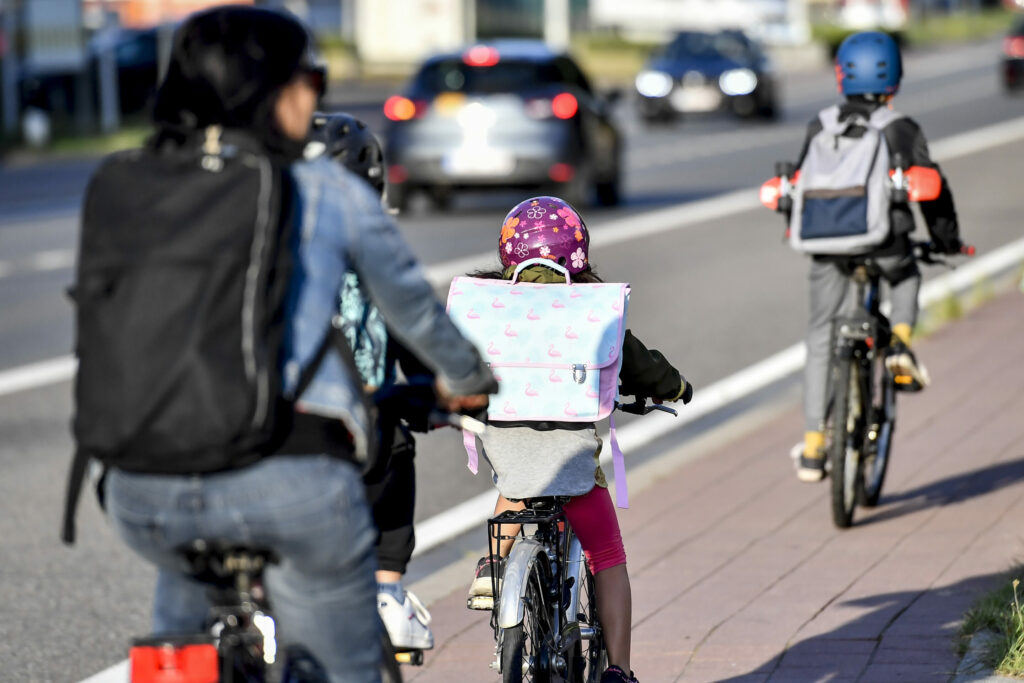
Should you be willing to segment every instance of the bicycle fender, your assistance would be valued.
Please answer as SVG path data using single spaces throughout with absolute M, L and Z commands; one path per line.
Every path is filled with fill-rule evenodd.
M 532 538 L 519 538 L 515 542 L 507 559 L 500 592 L 498 616 L 498 627 L 504 629 L 514 627 L 522 622 L 524 617 L 524 600 L 530 572 L 537 561 L 547 561 L 547 556 L 543 545 Z

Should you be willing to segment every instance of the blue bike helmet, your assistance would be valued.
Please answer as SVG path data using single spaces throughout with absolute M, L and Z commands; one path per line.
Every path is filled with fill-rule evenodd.
M 881 32 L 872 31 L 856 33 L 846 38 L 839 47 L 836 56 L 836 74 L 840 92 L 844 95 L 894 94 L 898 91 L 902 75 L 902 62 L 899 48 L 893 37 Z

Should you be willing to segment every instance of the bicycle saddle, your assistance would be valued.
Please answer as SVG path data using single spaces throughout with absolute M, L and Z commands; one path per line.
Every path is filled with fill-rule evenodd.
M 183 558 L 185 571 L 194 578 L 206 583 L 221 584 L 230 583 L 235 575 L 245 573 L 255 576 L 261 574 L 266 565 L 278 561 L 276 554 L 268 548 L 256 546 L 198 539 L 188 544 L 178 548 L 176 552 Z

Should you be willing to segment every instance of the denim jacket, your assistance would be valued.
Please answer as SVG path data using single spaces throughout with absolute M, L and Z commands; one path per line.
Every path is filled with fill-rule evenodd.
M 460 334 L 445 313 L 421 267 L 372 189 L 361 179 L 325 158 L 293 164 L 292 171 L 297 187 L 297 215 L 301 223 L 295 239 L 296 262 L 286 313 L 286 329 L 283 353 L 283 375 L 285 396 L 296 401 L 297 410 L 341 419 L 353 436 L 357 457 L 365 458 L 371 419 L 361 402 L 362 380 L 352 376 L 336 352 L 328 353 L 301 396 L 293 396 L 303 369 L 309 365 L 324 340 L 338 311 L 344 276 L 349 269 L 355 272 L 395 336 L 445 382 L 454 395 L 490 393 L 497 389 L 493 376 L 474 346 Z

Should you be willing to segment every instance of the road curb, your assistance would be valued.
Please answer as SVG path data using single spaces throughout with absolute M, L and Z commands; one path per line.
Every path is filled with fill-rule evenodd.
M 999 637 L 994 631 L 979 631 L 972 636 L 967 652 L 961 660 L 956 672 L 950 683 L 1018 683 L 1020 679 L 1007 677 L 995 674 L 993 670 L 983 660 L 983 654 L 993 640 Z

